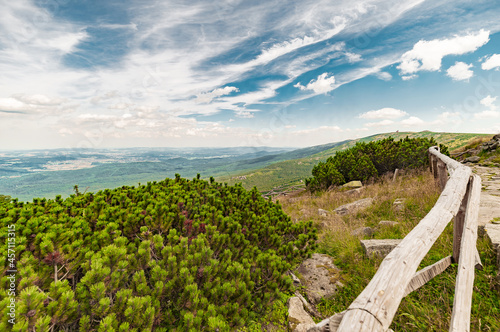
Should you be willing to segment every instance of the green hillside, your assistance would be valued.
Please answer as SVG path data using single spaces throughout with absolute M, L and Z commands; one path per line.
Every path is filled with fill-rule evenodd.
M 339 151 L 352 147 L 358 142 L 367 142 L 384 139 L 391 136 L 397 140 L 407 137 L 412 138 L 429 138 L 434 137 L 437 142 L 448 146 L 450 151 L 456 150 L 466 145 L 477 138 L 493 136 L 486 134 L 462 133 L 440 133 L 428 131 L 420 132 L 398 132 L 384 133 L 353 140 L 341 142 L 329 148 L 305 157 L 273 163 L 262 168 L 238 173 L 233 175 L 220 176 L 216 180 L 230 184 L 241 183 L 245 188 L 249 189 L 255 186 L 262 192 L 266 192 L 278 186 L 289 185 L 301 185 L 304 179 L 311 176 L 312 168 L 321 161 L 325 161 L 329 157 L 334 155 Z M 314 147 L 308 149 L 308 151 L 314 151 Z

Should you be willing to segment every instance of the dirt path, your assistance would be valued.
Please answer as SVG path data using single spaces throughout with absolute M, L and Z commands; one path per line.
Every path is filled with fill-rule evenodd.
M 479 175 L 482 180 L 482 186 L 478 225 L 485 225 L 497 217 L 500 222 L 500 168 L 496 167 L 473 166 L 473 172 Z

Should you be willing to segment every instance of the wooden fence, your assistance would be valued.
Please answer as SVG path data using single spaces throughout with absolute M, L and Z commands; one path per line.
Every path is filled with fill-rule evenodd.
M 442 272 L 453 262 L 458 264 L 453 308 L 449 331 L 470 331 L 470 316 L 474 275 L 474 268 L 482 268 L 476 247 L 477 225 L 481 187 L 481 180 L 479 176 L 472 174 L 471 169 L 440 153 L 436 146 L 429 149 L 430 168 L 440 184 L 442 192 L 434 207 L 382 262 L 377 272 L 367 286 L 345 312 L 336 315 L 318 324 L 314 330 L 351 332 L 360 331 L 387 331 L 397 311 L 401 301 L 405 296 L 414 291 Z M 453 253 L 434 264 L 416 272 L 420 263 L 445 228 L 452 219 L 454 219 Z

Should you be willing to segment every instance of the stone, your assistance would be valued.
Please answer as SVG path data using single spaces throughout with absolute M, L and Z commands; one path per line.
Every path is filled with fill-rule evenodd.
M 363 190 L 365 188 L 364 187 L 353 189 L 343 192 L 344 195 L 355 196 L 359 195 Z
M 318 209 L 318 213 L 319 215 L 324 217 L 328 216 L 328 211 L 327 211 L 323 209 Z
M 494 135 L 492 139 L 495 140 L 500 141 L 500 134 L 495 134 L 497 135 Z
M 370 227 L 361 227 L 363 228 L 359 228 L 351 232 L 351 235 L 356 236 L 371 236 L 374 234 L 374 230 Z
M 463 161 L 466 162 L 477 163 L 480 159 L 480 157 L 478 156 L 472 156 L 467 158 Z
M 382 227 L 393 227 L 399 225 L 399 222 L 383 220 L 381 221 L 380 221 L 378 225 Z
M 323 298 L 328 298 L 335 294 L 339 286 L 338 281 L 340 277 L 340 270 L 334 265 L 333 260 L 330 256 L 324 254 L 314 253 L 311 258 L 306 260 L 297 268 L 297 272 L 300 274 L 302 283 L 305 287 L 305 291 L 308 298 L 311 303 L 316 304 Z
M 497 255 L 497 266 L 499 266 L 500 268 L 500 225 L 498 224 L 486 224 L 485 227 L 485 232 L 487 236 L 491 242 L 494 249 Z
M 343 205 L 335 209 L 334 212 L 335 212 L 340 215 L 344 215 L 349 214 L 359 209 L 361 209 L 366 208 L 372 204 L 373 200 L 372 198 L 366 198 L 347 204 Z
M 404 210 L 404 206 L 405 200 L 406 199 L 398 198 L 393 202 L 393 208 L 396 212 L 400 212 Z
M 384 239 L 380 240 L 362 240 L 360 241 L 363 248 L 367 257 L 372 258 L 377 255 L 383 257 L 384 257 L 392 251 L 402 240 L 398 239 Z
M 360 181 L 351 181 L 347 183 L 342 186 L 342 187 L 347 188 L 359 188 L 363 187 L 362 182 Z
M 293 284 L 296 288 L 297 287 L 301 285 L 301 281 L 300 280 L 295 274 L 290 271 L 288 271 L 289 276 L 292 278 Z
M 315 323 L 309 314 L 304 310 L 302 301 L 297 297 L 293 297 L 289 299 L 288 320 L 288 324 L 291 331 L 296 332 L 307 332 L 308 329 L 314 327 Z

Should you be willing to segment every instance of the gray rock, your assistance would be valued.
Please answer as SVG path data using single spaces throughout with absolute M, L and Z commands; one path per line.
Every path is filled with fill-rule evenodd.
M 354 196 L 358 195 L 362 192 L 365 187 L 363 187 L 359 188 L 353 189 L 343 192 L 344 195 Z
M 318 209 L 318 213 L 319 215 L 324 217 L 328 216 L 328 211 L 327 211 L 323 209 Z
M 472 156 L 467 158 L 463 161 L 466 162 L 477 163 L 480 159 L 480 157 L 478 156 Z
M 333 211 L 340 215 L 344 215 L 352 213 L 357 210 L 360 209 L 366 208 L 372 204 L 373 200 L 372 198 L 367 198 L 360 200 L 347 204 L 340 206 Z
M 290 271 L 288 271 L 289 276 L 292 278 L 293 284 L 293 285 L 297 287 L 301 285 L 301 282 L 299 278 L 294 274 Z
M 500 141 L 500 134 L 495 134 L 497 135 L 494 135 L 492 139 L 495 140 Z
M 396 212 L 400 212 L 404 210 L 404 206 L 405 200 L 401 198 L 397 198 L 393 203 L 393 208 Z
M 380 221 L 378 225 L 382 227 L 393 227 L 399 225 L 399 222 L 383 220 L 381 221 Z
M 400 239 L 384 239 L 382 240 L 362 240 L 360 241 L 363 248 L 367 257 L 371 258 L 377 255 L 384 257 L 392 251 L 401 241 Z
M 371 236 L 374 234 L 374 230 L 370 227 L 361 227 L 363 228 L 359 228 L 353 231 L 352 231 L 351 235 L 356 236 Z
M 330 256 L 322 254 L 314 253 L 311 258 L 307 259 L 298 267 L 297 271 L 301 276 L 302 283 L 305 287 L 306 294 L 310 302 L 314 304 L 318 303 L 322 298 L 326 298 L 334 295 L 338 287 L 338 280 L 340 277 L 340 270 L 333 264 L 333 260 Z
M 308 329 L 315 326 L 315 324 L 313 320 L 307 313 L 304 309 L 302 301 L 297 297 L 293 297 L 289 299 L 288 320 L 288 324 L 291 331 L 296 332 L 307 332 Z

